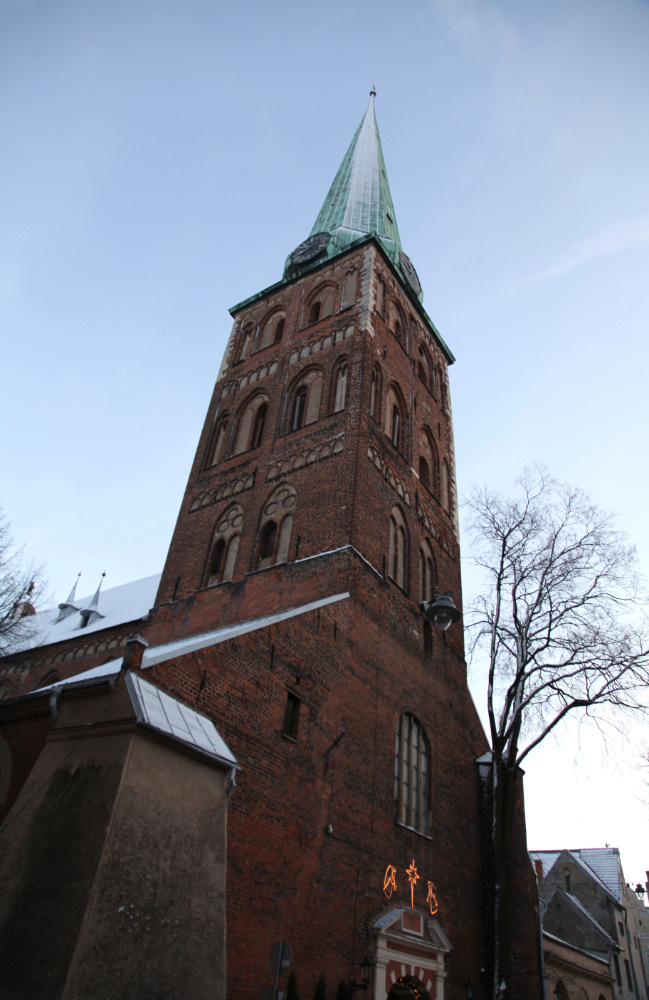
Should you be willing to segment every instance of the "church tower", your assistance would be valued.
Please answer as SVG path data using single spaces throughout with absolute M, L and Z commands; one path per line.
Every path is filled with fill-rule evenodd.
M 340 984 L 365 979 L 372 1000 L 436 1000 L 467 995 L 465 983 L 478 984 L 484 962 L 481 826 L 477 759 L 488 749 L 467 685 L 461 624 L 438 630 L 422 613 L 420 605 L 448 592 L 459 607 L 461 592 L 454 453 L 448 375 L 454 357 L 425 311 L 417 273 L 402 248 L 375 116 L 374 93 L 308 237 L 287 256 L 281 280 L 230 309 L 234 323 L 206 418 L 149 623 L 142 669 L 150 681 L 212 719 L 241 766 L 228 808 L 227 923 L 227 996 L 258 1000 L 260 989 L 273 987 L 268 954 L 280 940 L 291 946 L 299 996 L 308 1000 L 322 976 L 332 1000 Z M 520 897 L 525 942 L 518 957 L 530 977 L 538 972 L 524 827 L 519 827 L 520 861 L 528 877 Z M 520 996 L 536 997 L 530 981 Z M 286 990 L 286 971 L 277 981 Z
M 174 603 L 177 629 L 201 630 L 249 615 L 251 590 L 258 610 L 270 613 L 285 609 L 296 574 L 290 568 L 324 553 L 353 550 L 412 607 L 448 589 L 460 600 L 459 559 L 452 427 L 447 370 L 454 358 L 422 306 L 423 295 L 415 269 L 402 249 L 377 127 L 373 95 L 308 238 L 288 256 L 281 281 L 232 308 L 234 324 L 212 398 L 158 593 L 158 604 Z M 192 610 L 178 622 L 178 601 L 189 598 Z

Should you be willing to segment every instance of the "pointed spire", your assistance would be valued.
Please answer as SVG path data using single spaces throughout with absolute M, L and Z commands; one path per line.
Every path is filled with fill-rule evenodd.
M 62 621 L 70 615 L 79 610 L 79 609 L 75 602 L 76 598 L 76 589 L 81 573 L 79 572 L 67 600 L 58 604 L 59 613 L 56 619 L 56 622 Z
M 102 583 L 107 573 L 103 572 L 97 589 L 93 597 L 87 607 L 81 610 L 80 613 L 82 620 L 80 627 L 84 628 L 93 623 L 97 620 L 106 617 L 98 611 L 99 596 Z
M 400 265 L 401 244 L 385 166 L 374 108 L 375 89 L 373 85 L 368 107 L 347 151 L 314 225 L 311 235 L 327 231 L 333 236 L 326 256 L 331 256 L 355 240 L 370 234 L 377 235 L 394 263 Z

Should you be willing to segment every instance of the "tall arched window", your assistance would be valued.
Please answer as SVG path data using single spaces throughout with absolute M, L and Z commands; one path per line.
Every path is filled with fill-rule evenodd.
M 239 350 L 237 356 L 237 361 L 242 361 L 247 355 L 251 344 L 253 328 L 251 324 L 248 324 L 244 329 L 241 334 Z
M 383 316 L 385 304 L 385 283 L 381 277 L 377 277 L 376 292 L 376 308 L 379 315 Z
M 435 562 L 431 547 L 427 539 L 422 542 L 419 554 L 419 589 L 420 601 L 425 601 L 429 602 L 434 599 L 436 590 L 436 571 Z
M 273 313 L 264 323 L 259 341 L 259 350 L 262 350 L 277 343 L 281 340 L 284 331 L 285 319 L 284 315 L 280 313 Z
M 326 285 L 320 287 L 313 295 L 311 299 L 307 302 L 305 317 L 305 325 L 310 325 L 330 316 L 333 314 L 334 299 L 335 293 L 335 286 L 331 285 Z
M 437 451 L 431 431 L 425 427 L 421 427 L 419 434 L 419 470 L 420 480 L 425 487 L 435 496 L 439 498 L 439 465 Z
M 226 412 L 219 416 L 212 436 L 211 447 L 208 456 L 207 467 L 215 466 L 224 456 L 229 430 L 229 414 Z
M 405 347 L 405 328 L 403 315 L 394 300 L 390 302 L 389 313 L 389 328 L 400 343 Z
M 268 405 L 268 397 L 261 395 L 256 395 L 248 402 L 240 413 L 234 445 L 232 451 L 232 455 L 237 455 L 258 446 L 262 440 Z
M 288 430 L 296 430 L 303 426 L 311 424 L 318 420 L 323 386 L 323 373 L 318 369 L 311 369 L 299 376 L 290 391 L 286 417 Z
M 419 379 L 428 389 L 432 391 L 432 378 L 433 366 L 428 352 L 424 345 L 419 344 L 418 351 L 417 370 Z
M 395 745 L 394 794 L 396 822 L 426 835 L 430 833 L 429 783 L 429 746 L 423 727 L 412 714 L 403 714 L 398 720 Z
M 339 412 L 345 408 L 346 400 L 348 376 L 348 367 L 346 359 L 341 359 L 337 364 L 334 373 L 332 383 L 332 412 Z
M 405 405 L 400 392 L 395 385 L 391 385 L 388 389 L 386 396 L 384 427 L 385 434 L 399 451 L 404 452 L 406 443 Z
M 388 575 L 402 590 L 407 591 L 408 561 L 408 551 L 407 530 L 403 514 L 399 507 L 395 505 L 392 509 L 390 516 L 389 535 Z
M 351 270 L 346 273 L 344 280 L 341 304 L 341 309 L 344 309 L 353 305 L 356 299 L 357 289 L 357 273 L 355 270 Z
M 256 568 L 261 569 L 274 564 L 288 561 L 293 519 L 296 502 L 296 490 L 288 484 L 284 483 L 277 487 L 269 497 L 264 506 L 259 529 L 256 559 Z
M 233 504 L 225 510 L 218 520 L 214 531 L 211 548 L 208 559 L 206 575 L 206 585 L 211 586 L 232 579 L 239 545 L 240 535 L 243 518 L 243 508 L 238 504 Z
M 379 367 L 376 364 L 372 372 L 372 378 L 370 390 L 370 400 L 369 411 L 372 418 L 378 421 L 380 420 L 380 404 L 382 379 Z

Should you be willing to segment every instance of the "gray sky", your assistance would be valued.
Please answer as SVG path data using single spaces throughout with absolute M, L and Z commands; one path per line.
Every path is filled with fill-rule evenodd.
M 376 82 L 377 116 L 403 246 L 420 274 L 426 308 L 458 359 L 450 373 L 460 491 L 480 482 L 505 491 L 526 463 L 545 462 L 556 476 L 583 486 L 636 541 L 644 572 L 649 567 L 647 401 L 649 290 L 649 4 L 644 0 L 421 0 L 331 0 L 325 5 L 204 0 L 0 0 L 0 299 L 4 347 L 0 375 L 2 500 L 16 538 L 46 567 L 55 601 L 65 597 L 80 570 L 83 592 L 92 592 L 105 569 L 106 587 L 154 573 L 162 566 L 230 324 L 227 308 L 279 279 L 285 257 L 308 233 Z M 637 768 L 641 732 L 605 759 L 596 740 L 577 757 L 572 735 L 529 760 L 526 791 L 531 848 L 620 846 L 628 880 L 638 881 L 647 867 L 648 791 Z

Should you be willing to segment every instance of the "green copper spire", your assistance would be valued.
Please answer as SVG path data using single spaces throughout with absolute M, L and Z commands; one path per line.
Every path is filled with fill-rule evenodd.
M 374 109 L 375 90 L 372 89 L 368 108 L 354 136 L 321 209 L 309 237 L 290 254 L 285 263 L 284 278 L 293 277 L 307 267 L 317 266 L 340 253 L 355 241 L 374 236 L 379 240 L 388 256 L 419 301 L 424 299 L 415 269 L 402 249 L 384 161 Z
M 328 231 L 332 237 L 327 256 L 331 256 L 355 240 L 370 234 L 377 234 L 393 262 L 398 265 L 401 244 L 385 166 L 374 108 L 375 91 L 372 90 L 367 110 L 354 136 L 312 229 L 312 235 Z

